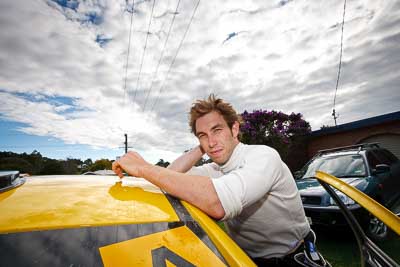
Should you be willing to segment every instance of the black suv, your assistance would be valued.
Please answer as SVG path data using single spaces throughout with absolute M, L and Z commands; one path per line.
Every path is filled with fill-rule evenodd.
M 389 151 L 381 147 L 376 143 L 372 144 L 362 144 L 319 151 L 301 170 L 295 173 L 296 183 L 299 190 L 306 214 L 312 224 L 316 225 L 320 224 L 327 225 L 345 225 L 346 222 L 334 200 L 330 196 L 314 177 L 315 171 L 320 170 L 337 177 L 368 195 L 399 216 L 400 212 L 400 160 Z M 350 198 L 343 194 L 337 193 L 341 199 L 357 218 L 371 238 L 377 241 L 386 239 L 388 235 L 388 230 L 386 226 L 374 217 L 369 214 Z

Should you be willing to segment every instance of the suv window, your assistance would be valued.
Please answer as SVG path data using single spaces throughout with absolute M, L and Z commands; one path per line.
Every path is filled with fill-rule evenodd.
M 338 155 L 336 156 L 326 157 L 322 157 L 316 158 L 306 165 L 302 171 L 304 173 L 303 178 L 307 178 L 314 177 L 316 171 L 320 170 L 335 176 L 339 178 L 348 177 L 362 177 L 366 176 L 366 170 L 365 165 L 363 159 L 361 155 Z

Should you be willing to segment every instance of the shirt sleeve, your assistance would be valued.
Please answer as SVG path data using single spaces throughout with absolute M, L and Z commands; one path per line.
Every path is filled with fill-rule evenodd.
M 264 147 L 258 147 L 255 151 L 251 151 L 245 158 L 243 166 L 217 179 L 213 179 L 213 184 L 223 207 L 225 211 L 225 215 L 222 220 L 230 219 L 240 214 L 242 209 L 256 202 L 268 193 L 277 179 L 281 176 L 282 170 L 282 164 L 279 155 L 275 150 Z

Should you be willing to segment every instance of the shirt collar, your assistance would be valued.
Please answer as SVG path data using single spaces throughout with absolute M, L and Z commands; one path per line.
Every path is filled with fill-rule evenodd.
M 239 142 L 234 149 L 231 156 L 230 157 L 226 163 L 222 165 L 220 165 L 220 169 L 224 174 L 232 171 L 233 170 L 238 168 L 241 164 L 241 159 L 243 154 L 242 151 L 243 151 L 245 146 L 244 144 Z

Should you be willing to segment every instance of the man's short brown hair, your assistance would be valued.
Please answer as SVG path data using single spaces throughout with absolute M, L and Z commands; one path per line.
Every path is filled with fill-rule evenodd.
M 196 123 L 197 119 L 211 112 L 215 111 L 221 114 L 231 130 L 233 125 L 236 121 L 241 122 L 241 117 L 236 112 L 233 108 L 232 105 L 226 102 L 219 98 L 216 98 L 214 94 L 210 94 L 207 99 L 201 100 L 197 100 L 192 106 L 190 112 L 190 119 L 189 124 L 191 128 L 191 132 L 196 135 Z

